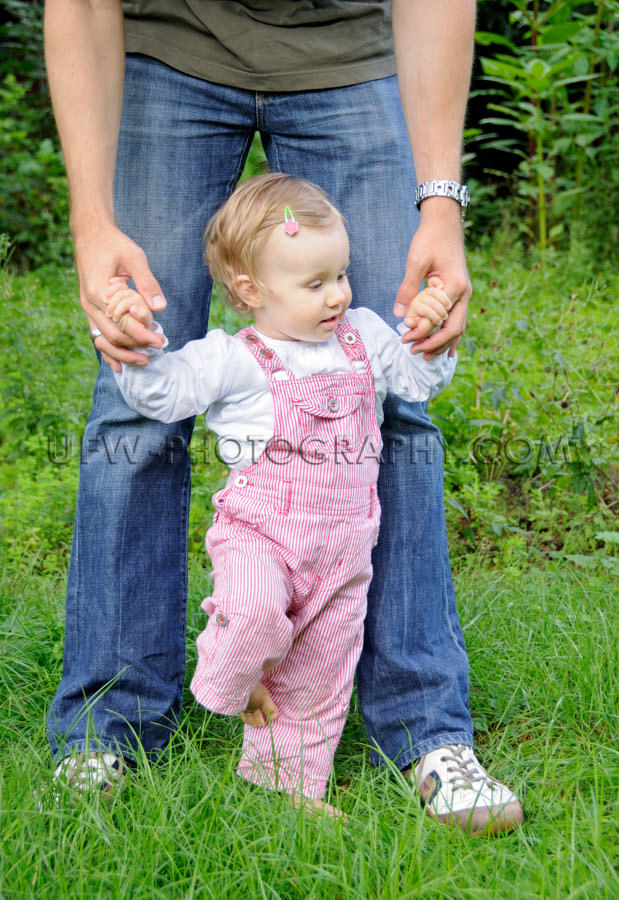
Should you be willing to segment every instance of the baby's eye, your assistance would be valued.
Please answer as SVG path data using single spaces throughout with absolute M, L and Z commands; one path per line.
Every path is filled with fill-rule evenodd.
M 342 281 L 348 279 L 348 271 L 344 271 L 339 274 L 337 278 L 338 281 Z
M 321 280 L 317 280 L 310 283 L 309 286 L 310 289 L 315 290 L 319 289 L 322 285 L 322 281 Z

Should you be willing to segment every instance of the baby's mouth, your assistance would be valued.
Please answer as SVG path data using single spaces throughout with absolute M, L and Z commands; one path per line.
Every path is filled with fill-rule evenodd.
M 332 315 L 322 320 L 321 320 L 320 324 L 332 324 L 339 321 L 339 313 L 333 313 Z

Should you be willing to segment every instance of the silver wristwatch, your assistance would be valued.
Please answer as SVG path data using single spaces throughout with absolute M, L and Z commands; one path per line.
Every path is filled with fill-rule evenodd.
M 415 205 L 419 208 L 423 200 L 436 196 L 446 197 L 454 200 L 461 206 L 462 216 L 464 219 L 470 198 L 468 186 L 454 181 L 438 179 L 424 182 L 417 187 L 415 191 L 414 198 Z

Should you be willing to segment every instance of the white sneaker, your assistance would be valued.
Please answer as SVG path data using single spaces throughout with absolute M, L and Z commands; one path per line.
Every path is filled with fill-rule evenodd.
M 105 796 L 111 799 L 118 788 L 126 773 L 126 767 L 121 757 L 109 752 L 91 752 L 89 753 L 77 753 L 64 758 L 55 769 L 53 779 L 57 784 L 62 782 L 74 790 L 81 791 L 98 790 Z
M 472 747 L 462 744 L 442 746 L 422 756 L 414 768 L 414 779 L 429 815 L 441 822 L 459 827 L 468 834 L 496 834 L 513 830 L 521 826 L 524 819 L 521 804 L 509 788 L 489 776 L 477 759 Z M 403 772 L 408 777 L 413 778 L 413 769 Z

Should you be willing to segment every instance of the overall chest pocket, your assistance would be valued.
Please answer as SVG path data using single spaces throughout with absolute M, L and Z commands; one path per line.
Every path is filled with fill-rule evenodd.
M 341 447 L 354 451 L 361 447 L 365 436 L 367 414 L 364 404 L 366 394 L 362 388 L 348 389 L 334 385 L 293 401 L 298 413 L 301 432 L 304 437 L 323 442 L 331 448 L 336 440 Z

